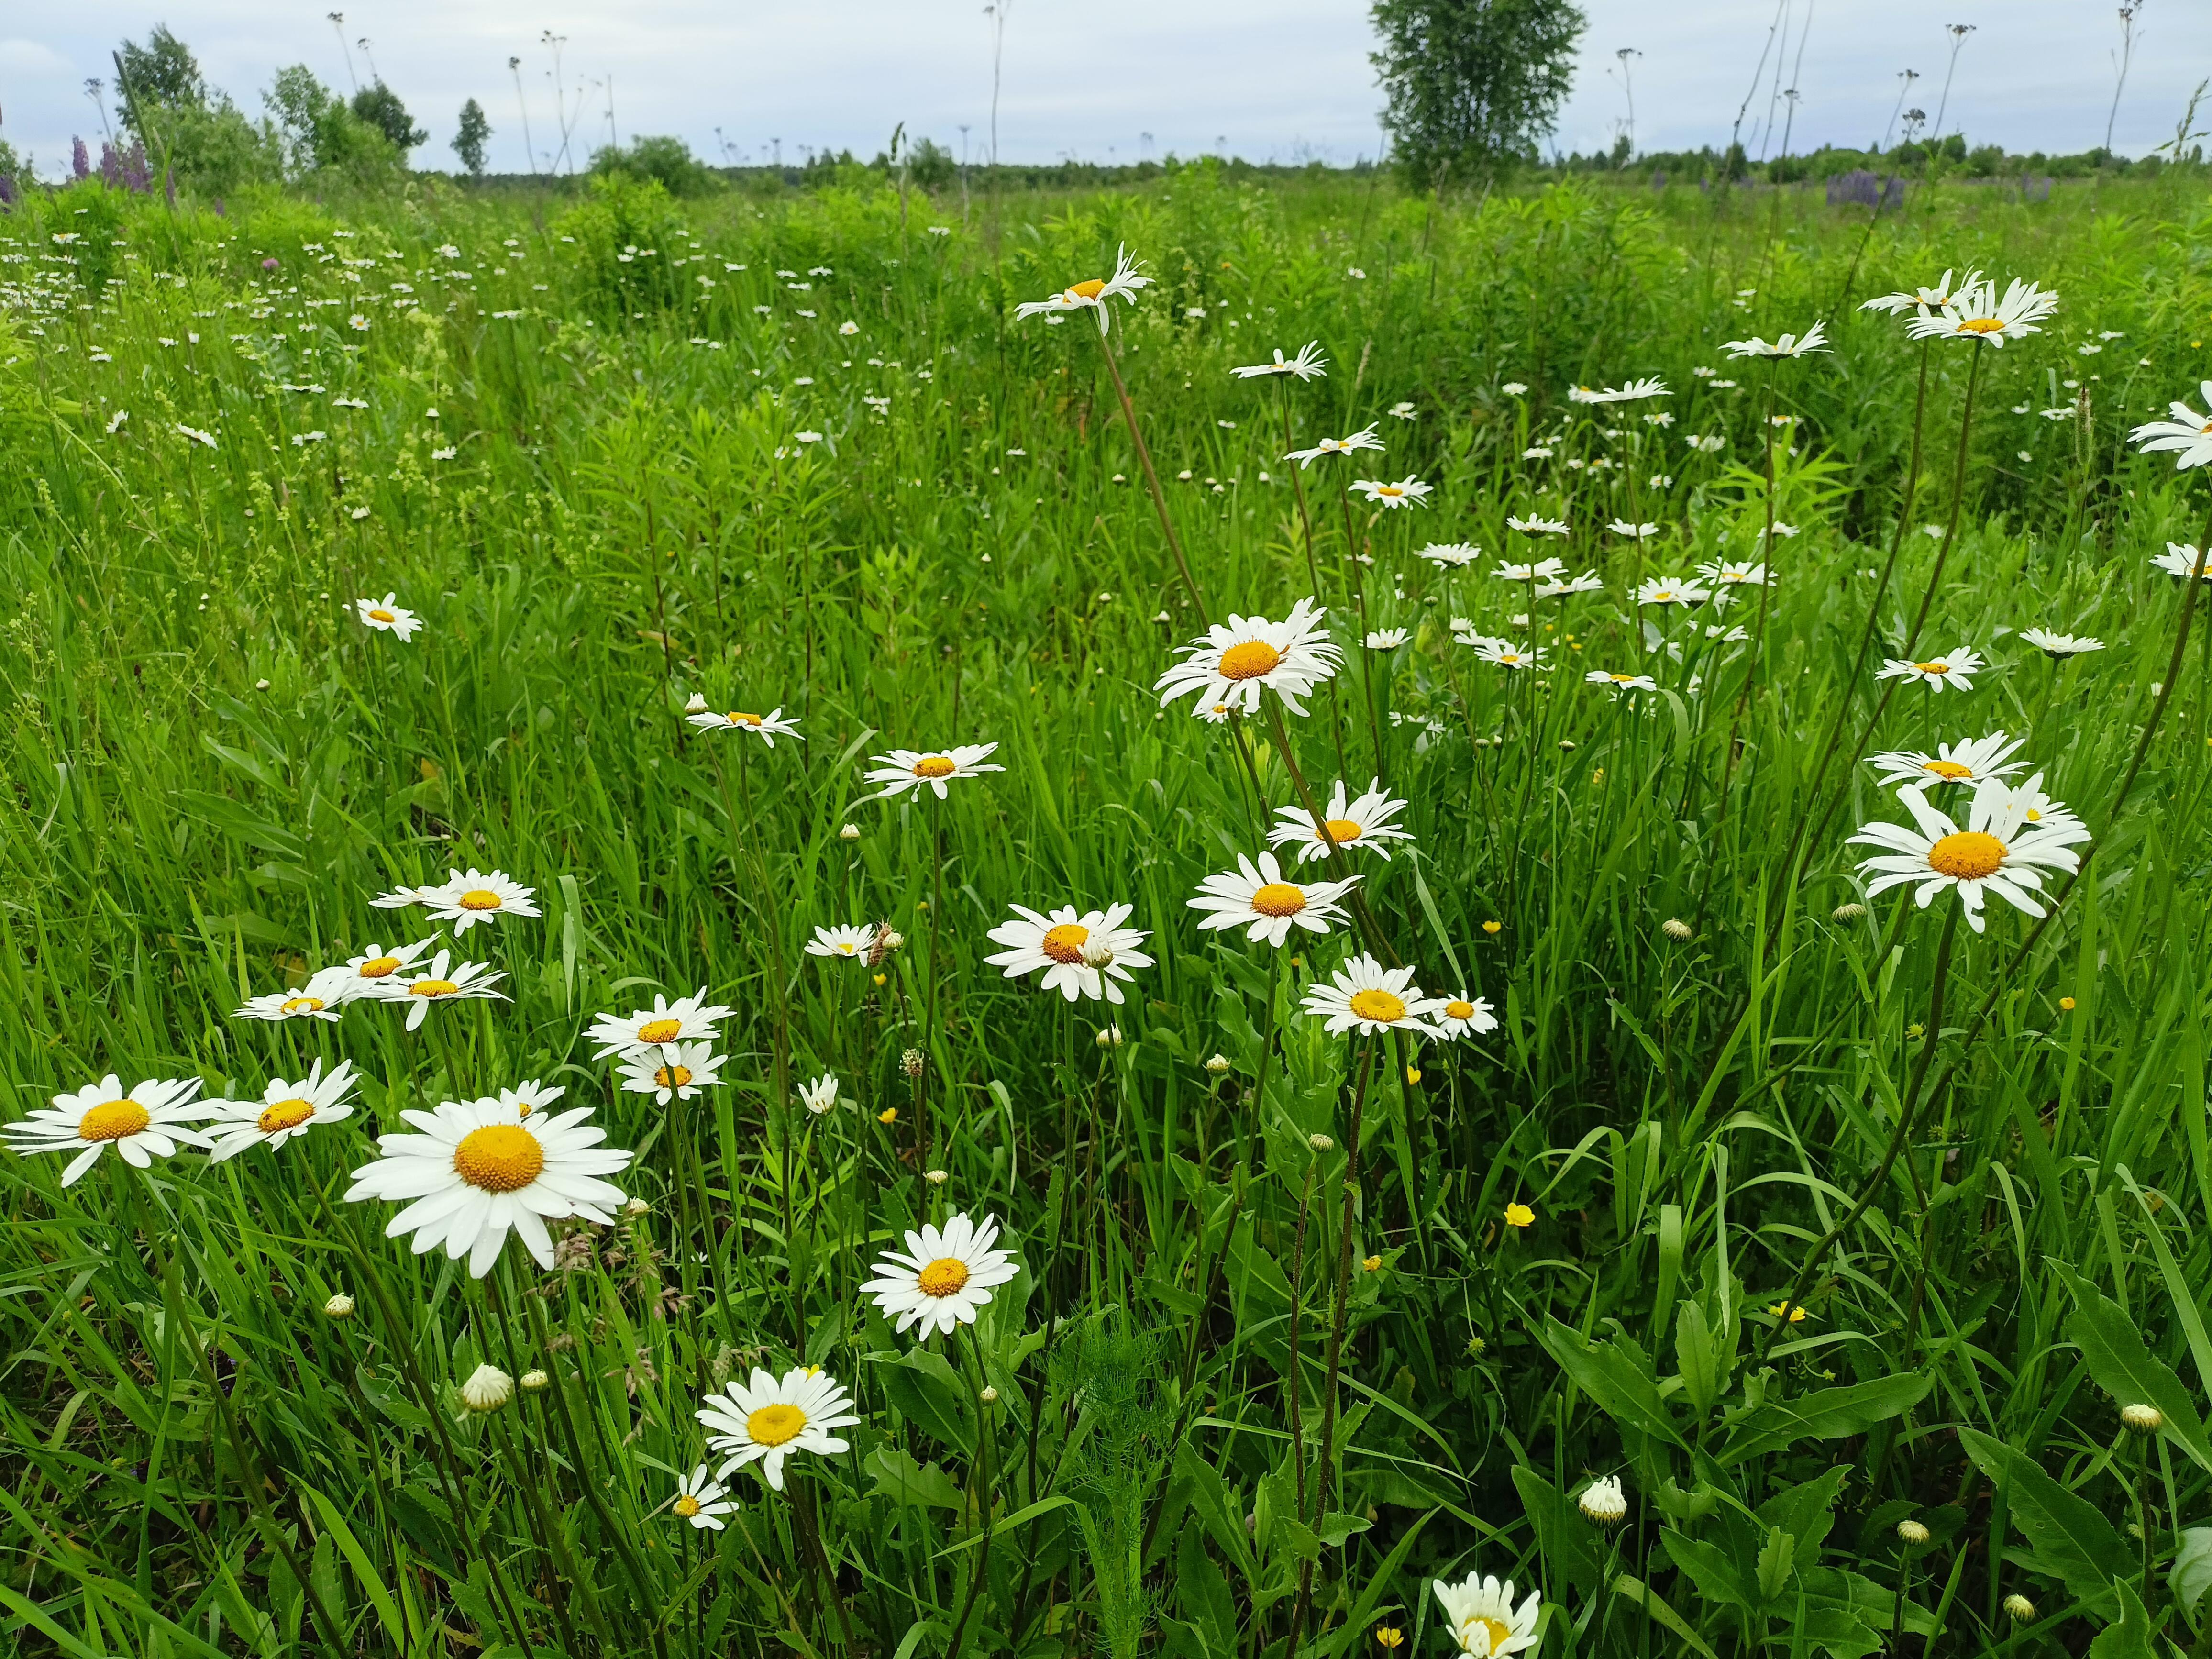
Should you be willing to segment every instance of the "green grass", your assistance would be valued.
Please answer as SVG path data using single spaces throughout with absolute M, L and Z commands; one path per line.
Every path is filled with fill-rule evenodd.
M 1265 1655 L 1449 1645 L 1429 1580 L 1479 1571 L 1542 1587 L 1545 1655 L 1873 1654 L 1899 1629 L 1953 1653 L 2197 1644 L 2207 1490 L 2206 801 L 2212 626 L 2170 678 L 2181 592 L 2148 556 L 2203 538 L 2203 489 L 2124 438 L 2203 379 L 2212 226 L 2192 173 L 2018 202 L 1947 189 L 1876 223 L 1805 195 L 1553 189 L 1437 205 L 1365 180 L 1238 186 L 1201 167 L 1110 197 L 660 196 L 149 204 L 77 186 L 0 219 L 0 527 L 7 715 L 0 1055 L 14 1118 L 101 1078 L 196 1077 L 228 1098 L 346 1056 L 363 1074 L 353 1118 L 217 1164 L 189 1150 L 145 1173 L 6 1156 L 0 1617 L 27 1654 L 745 1653 Z M 594 1108 L 645 1210 L 576 1234 L 546 1274 L 513 1241 L 489 1279 L 381 1237 L 393 1206 L 340 1196 L 398 1114 L 537 1077 Z M 1436 993 L 1487 997 L 1501 1027 L 1460 1045 L 1367 1048 L 1297 1012 L 1354 934 L 1269 949 L 1197 929 L 1185 900 L 1311 786 L 1381 775 L 1407 800 L 1413 848 L 1358 865 L 1372 936 Z M 1905 813 L 1852 754 L 2002 731 L 2092 828 L 2095 857 L 2043 926 L 1992 899 L 1985 934 L 1861 888 L 1850 832 Z M 1012 306 L 1105 270 L 1122 242 L 1158 277 L 1111 335 L 1206 611 L 1281 615 L 1319 583 L 1347 665 L 1285 728 L 1207 725 L 1150 690 L 1200 618 L 1178 577 L 1088 317 L 1015 322 Z M 468 933 L 513 1000 L 261 1025 L 238 1003 L 428 926 L 369 898 L 474 864 L 532 884 L 545 914 Z M 793 1459 L 785 1493 L 743 1474 L 726 1531 L 693 1532 L 665 1507 L 703 1451 L 698 1396 L 753 1365 L 822 1364 L 859 1401 L 846 1455 Z M 1025 1266 L 969 1334 L 897 1336 L 856 1288 L 901 1230 L 959 1210 L 1001 1216 Z M 1917 492 L 1904 505 L 1922 349 L 1852 301 L 1973 264 L 2060 291 L 2046 331 L 1984 354 L 1963 447 L 1969 345 L 1930 349 Z M 982 962 L 1010 907 L 1121 902 L 1152 935 L 1124 1005 L 1068 1006 Z M 668 1109 L 615 1088 L 582 1034 L 594 1015 L 699 989 L 731 1007 L 723 1085 Z M 1703 636 L 1710 606 L 1648 637 L 1634 583 L 1762 552 L 1771 431 L 1776 570 L 1759 650 Z M 975 741 L 1006 769 L 909 805 L 866 800 L 870 755 Z M 1532 509 L 1571 521 L 1554 550 L 1605 590 L 1541 605 L 1487 574 Z M 1295 441 L 1380 423 L 1372 475 L 1435 485 L 1425 510 L 1346 514 L 1346 459 L 1285 465 Z M 1925 597 L 1917 653 L 1970 646 L 1990 660 L 1969 691 L 1884 690 Z M 878 971 L 800 953 L 813 927 L 870 921 L 905 936 Z M 1837 349 L 1771 371 L 1719 347 L 1822 318 Z M 800 720 L 803 744 L 686 727 L 692 696 Z M 460 1411 L 457 1385 L 482 1362 L 553 1378 L 489 1416 Z M 1516 674 L 1452 641 L 1449 619 L 1547 647 L 1562 672 Z M 1225 372 L 1314 337 L 1329 377 L 1283 392 Z M 426 623 L 410 644 L 360 626 L 350 602 L 392 592 Z M 1657 374 L 1673 397 L 1591 412 L 1565 390 Z M 2099 635 L 2111 648 L 2056 667 L 2016 637 L 2032 625 Z M 1626 1479 L 1630 1521 L 1601 1532 L 1572 1503 L 1597 1475 Z M 1616 701 L 1589 669 L 1654 674 L 1659 691 Z M 796 1110 L 796 1085 L 831 1070 L 838 1110 Z M 1457 572 L 1413 556 L 1431 540 L 1486 550 Z M 2125 1437 L 2119 1407 L 2148 1401 L 2166 1431 Z M 1361 651 L 1359 606 L 1410 645 Z M 1768 1315 L 1806 1274 L 1803 1324 Z

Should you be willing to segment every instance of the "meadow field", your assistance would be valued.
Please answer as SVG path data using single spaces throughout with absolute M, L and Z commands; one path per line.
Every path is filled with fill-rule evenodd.
M 2133 1659 L 2212 1648 L 2212 1140 L 2206 1122 L 2212 627 L 2191 574 L 2212 531 L 2212 201 L 2201 168 L 2019 194 L 1937 185 L 1875 216 L 1808 192 L 1561 183 L 1431 199 L 1373 175 L 1240 180 L 1200 163 L 1124 191 L 904 192 L 878 179 L 674 201 L 654 186 L 167 202 L 87 181 L 0 215 L 0 672 L 8 706 L 0 847 L 0 1630 L 27 1656 L 1111 1656 L 1206 1659 L 2058 1653 Z

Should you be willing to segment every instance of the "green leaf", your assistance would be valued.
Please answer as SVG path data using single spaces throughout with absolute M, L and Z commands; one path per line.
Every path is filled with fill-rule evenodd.
M 1912 1408 L 1932 1388 L 1932 1376 L 1918 1374 L 1884 1377 L 1848 1386 L 1815 1391 L 1793 1401 L 1768 1401 L 1738 1418 L 1715 1461 L 1725 1467 L 1784 1449 L 1802 1439 L 1837 1439 L 1856 1434 Z
M 1778 1528 L 1794 1539 L 1798 1559 L 1808 1562 L 1816 1560 L 1833 1523 L 1832 1507 L 1849 1473 L 1850 1465 L 1838 1464 L 1820 1476 L 1777 1492 L 1759 1507 L 1756 1516 L 1762 1524 Z
M 1701 1306 L 1693 1300 L 1685 1300 L 1678 1310 L 1675 1331 L 1676 1356 L 1685 1394 L 1698 1419 L 1708 1417 L 1725 1383 L 1719 1350 Z
M 1594 1343 L 1549 1316 L 1538 1331 L 1540 1340 L 1571 1380 L 1614 1420 L 1686 1450 L 1687 1447 L 1662 1400 L 1648 1362 L 1632 1357 L 1620 1342 Z
M 1735 1568 L 1717 1547 L 1668 1528 L 1661 1531 L 1661 1541 L 1667 1557 L 1677 1566 L 1704 1601 L 1749 1611 L 1753 1599 Z
M 1640 1580 L 1625 1573 L 1616 1577 L 1613 1586 L 1616 1593 L 1635 1602 L 1704 1659 L 1718 1659 L 1713 1650 L 1665 1600 Z
M 2133 1586 L 2124 1579 L 2116 1584 L 2119 1606 L 2119 1619 L 2105 1628 L 2091 1643 L 2087 1650 L 2089 1659 L 2154 1659 L 2149 1618 Z
M 2006 1493 L 2012 1518 L 2046 1563 L 2060 1575 L 2070 1594 L 2083 1601 L 2103 1601 L 2115 1578 L 2124 1577 L 2132 1566 L 2125 1547 L 2112 1524 L 2087 1501 L 2069 1491 L 2025 1454 L 1972 1428 L 1960 1427 L 1960 1442 L 1978 1467 Z
M 1602 1565 L 1595 1545 L 1593 1526 L 1577 1513 L 1564 1495 L 1533 1468 L 1521 1464 L 1511 1470 L 1512 1479 L 1535 1533 L 1539 1552 L 1551 1583 L 1562 1579 L 1587 1593 L 1595 1592 L 1602 1583 Z
M 935 1462 L 921 1464 L 902 1449 L 884 1446 L 872 1454 L 864 1467 L 874 1483 L 874 1493 L 905 1505 L 961 1509 L 964 1500 L 952 1479 Z
M 1777 1599 L 1790 1583 L 1796 1557 L 1796 1538 L 1778 1527 L 1771 1527 L 1759 1554 L 1756 1565 L 1758 1589 L 1762 1599 L 1771 1602 Z
M 2175 1599 L 2193 1617 L 2208 1588 L 2212 1588 L 2212 1528 L 2191 1528 L 2182 1530 L 2177 1552 L 2169 1571 L 2169 1585 Z
M 2066 1322 L 2065 1335 L 2079 1347 L 2094 1382 L 2121 1405 L 2148 1404 L 2158 1409 L 2164 1419 L 2162 1431 L 2203 1468 L 2212 1472 L 2212 1444 L 2190 1394 L 2173 1370 L 2152 1354 L 2125 1308 L 2106 1297 L 2063 1261 L 2045 1258 L 2076 1300 L 2076 1310 Z

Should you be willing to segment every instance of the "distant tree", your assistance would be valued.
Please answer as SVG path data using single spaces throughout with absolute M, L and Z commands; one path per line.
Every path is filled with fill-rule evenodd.
M 457 134 L 450 146 L 471 176 L 481 176 L 486 168 L 485 147 L 492 131 L 483 111 L 477 101 L 472 97 L 466 100 L 460 112 Z
M 356 114 L 343 98 L 327 89 L 305 64 L 280 70 L 264 97 L 273 123 L 272 139 L 284 176 L 298 179 L 314 173 L 342 173 L 365 185 L 386 183 L 404 164 L 404 153 L 381 125 Z
M 157 122 L 163 112 L 176 113 L 202 110 L 209 102 L 209 91 L 194 53 L 164 25 L 155 27 L 143 45 L 126 39 L 117 50 L 118 103 L 117 121 L 133 137 L 146 137 L 137 128 L 140 118 Z
M 678 137 L 640 137 L 627 147 L 605 146 L 594 153 L 590 164 L 592 173 L 604 176 L 621 176 L 658 182 L 673 197 L 704 195 L 717 181 L 706 166 L 694 156 L 684 140 Z
M 404 156 L 407 151 L 428 141 L 428 131 L 414 126 L 410 115 L 398 95 L 380 78 L 369 88 L 358 89 L 351 100 L 350 110 L 357 119 L 383 133 Z
M 1382 49 L 1370 56 L 1389 99 L 1383 118 L 1401 164 L 1418 186 L 1492 173 L 1503 164 L 1534 157 L 1538 140 L 1551 130 L 1571 84 L 1575 52 L 1587 20 L 1573 0 L 1374 0 L 1371 16 L 1382 39 Z

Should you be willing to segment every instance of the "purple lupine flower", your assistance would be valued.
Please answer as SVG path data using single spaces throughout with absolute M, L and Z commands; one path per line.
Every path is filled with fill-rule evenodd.
M 151 186 L 150 168 L 143 142 L 135 141 L 123 159 L 122 173 L 124 185 L 134 194 L 143 195 L 150 193 Z
M 0 173 L 0 206 L 12 210 L 18 199 L 18 191 L 14 177 Z
M 72 176 L 74 180 L 82 181 L 89 178 L 92 172 L 88 148 L 82 137 L 73 138 L 72 161 Z

